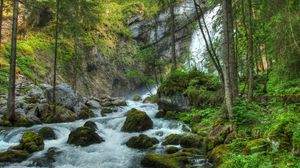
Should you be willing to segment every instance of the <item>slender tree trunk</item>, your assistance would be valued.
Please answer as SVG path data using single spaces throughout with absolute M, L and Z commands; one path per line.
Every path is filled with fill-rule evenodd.
M 73 68 L 74 66 L 74 75 L 73 84 L 73 88 L 76 94 L 77 82 L 77 75 L 79 62 L 78 58 L 79 60 L 78 55 L 78 34 L 76 30 L 75 29 L 74 38 L 74 63 Z
M 7 105 L 8 115 L 7 117 L 11 122 L 13 125 L 16 121 L 15 106 L 15 91 L 16 71 L 16 59 L 17 41 L 17 37 L 18 17 L 18 0 L 14 0 L 13 3 L 13 20 L 12 31 L 11 50 L 10 66 L 9 83 L 8 96 Z
M 252 0 L 248 0 L 249 24 L 249 31 L 248 36 L 249 34 L 248 41 L 248 61 L 247 59 L 248 65 L 248 99 L 251 100 L 253 99 L 254 80 L 254 72 L 253 74 L 254 64 L 253 56 L 254 52 L 253 39 L 253 13 L 252 4 Z
M 53 113 L 56 113 L 56 86 L 57 70 L 57 65 L 58 49 L 58 34 L 59 24 L 58 26 L 59 22 L 59 0 L 56 0 L 56 22 L 55 39 L 55 44 L 54 63 L 53 72 L 54 70 L 53 75 L 53 90 L 52 101 L 53 109 Z
M 4 0 L 0 0 L 1 1 L 0 4 L 1 5 L 0 8 L 0 47 L 1 49 L 2 41 L 2 31 L 3 17 L 3 12 L 4 6 L 3 8 L 4 2 Z
M 170 3 L 172 3 L 170 7 L 171 21 L 171 45 L 172 49 L 171 47 L 172 53 L 173 65 L 172 69 L 173 71 L 177 69 L 177 65 L 176 52 L 175 30 L 175 14 L 174 7 L 175 9 L 175 4 L 174 0 Z
M 233 24 L 232 5 L 232 1 L 230 0 L 224 0 L 223 3 L 223 8 L 224 16 L 223 20 L 224 44 L 223 42 L 224 48 L 224 73 L 225 95 L 225 101 L 227 109 L 228 114 L 228 118 L 232 123 L 233 119 L 233 103 L 238 93 L 237 88 L 237 73 L 235 57 L 234 50 L 234 43 Z
M 209 56 L 213 63 L 219 75 L 222 82 L 224 82 L 223 71 L 222 73 L 222 68 L 216 55 L 215 52 L 209 32 L 204 19 L 203 17 L 202 19 L 206 28 L 206 30 L 208 34 L 209 41 L 208 41 L 202 26 L 201 21 L 201 16 L 199 16 L 204 14 L 203 13 L 200 7 L 197 3 L 196 0 L 193 0 L 195 9 L 196 10 L 196 14 L 198 23 L 202 36 L 203 36 L 207 51 L 208 51 Z M 199 8 L 201 12 L 200 13 L 198 12 L 198 8 Z

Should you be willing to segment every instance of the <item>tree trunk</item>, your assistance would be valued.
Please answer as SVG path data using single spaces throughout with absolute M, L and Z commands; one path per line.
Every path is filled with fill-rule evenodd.
M 56 0 L 56 22 L 55 39 L 55 50 L 54 57 L 53 78 L 53 90 L 52 97 L 53 113 L 56 113 L 56 86 L 57 70 L 57 65 L 58 49 L 58 34 L 59 24 L 58 26 L 59 20 L 59 0 Z
M 1 1 L 0 4 L 1 5 L 0 8 L 0 47 L 1 49 L 2 41 L 2 31 L 3 17 L 3 12 L 4 6 L 3 8 L 4 2 L 3 1 L 5 0 L 0 0 Z
M 79 66 L 78 53 L 78 34 L 75 29 L 74 38 L 74 65 L 73 63 L 74 71 L 73 87 L 73 89 L 75 92 L 76 94 L 77 82 L 77 75 L 78 69 L 77 67 Z
M 227 109 L 228 114 L 227 118 L 231 121 L 233 121 L 233 103 L 238 93 L 237 84 L 237 69 L 235 56 L 234 51 L 234 43 L 233 24 L 232 5 L 232 1 L 230 0 L 224 0 L 223 3 L 223 10 L 224 14 L 223 23 L 224 41 L 223 45 L 224 49 L 224 73 L 225 95 L 225 101 Z
M 14 0 L 13 3 L 13 18 L 12 31 L 11 50 L 10 66 L 9 81 L 8 97 L 7 104 L 8 115 L 7 117 L 11 122 L 13 125 L 16 121 L 15 106 L 15 91 L 16 71 L 16 59 L 17 41 L 17 37 L 18 17 L 18 0 Z
M 254 67 L 253 51 L 254 53 L 253 40 L 253 20 L 252 22 L 253 17 L 252 0 L 248 0 L 249 24 L 249 31 L 248 36 L 249 34 L 248 41 L 248 61 L 247 59 L 248 65 L 248 99 L 251 100 L 253 99 L 254 80 L 254 75 L 253 71 Z
M 175 9 L 175 4 L 174 0 L 170 3 L 172 3 L 170 7 L 171 21 L 171 48 L 172 46 L 171 50 L 172 54 L 173 65 L 172 69 L 173 71 L 177 69 L 176 51 L 175 30 L 175 14 L 174 7 Z

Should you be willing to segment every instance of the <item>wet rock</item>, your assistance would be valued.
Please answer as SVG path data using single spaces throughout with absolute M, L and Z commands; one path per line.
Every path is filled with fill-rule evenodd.
M 56 135 L 53 129 L 49 127 L 44 127 L 40 129 L 38 133 L 42 136 L 44 140 L 51 140 L 56 139 Z
M 72 131 L 69 135 L 67 143 L 76 145 L 77 146 L 87 146 L 98 143 L 104 142 L 103 138 L 100 137 L 95 131 L 95 130 L 89 127 L 85 126 L 81 127 L 80 127 Z
M 89 108 L 98 109 L 101 107 L 99 102 L 93 99 L 89 100 L 86 102 L 86 104 Z
M 148 137 L 147 135 L 141 134 L 141 135 L 130 138 L 126 143 L 127 146 L 132 148 L 141 149 L 147 149 L 159 143 L 159 141 L 155 138 Z
M 156 154 L 146 154 L 142 160 L 141 162 L 142 166 L 152 168 L 182 168 L 186 167 L 191 166 L 192 162 L 191 160 L 192 158 L 190 153 L 179 152 L 166 156 L 164 156 Z
M 179 142 L 182 147 L 186 148 L 201 147 L 202 145 L 203 138 L 200 137 L 196 135 L 186 135 L 188 136 L 183 136 L 180 140 L 180 142 Z
M 97 130 L 97 126 L 95 122 L 91 121 L 87 121 L 84 125 L 84 127 L 88 127 L 95 131 Z
M 153 96 L 146 97 L 143 102 L 144 103 L 157 103 L 158 101 L 158 96 L 156 95 L 151 95 Z
M 94 112 L 91 110 L 87 108 L 82 108 L 84 109 L 81 109 L 78 115 L 78 118 L 81 119 L 87 119 L 95 116 Z
M 121 130 L 124 132 L 139 132 L 151 129 L 153 128 L 153 122 L 150 118 L 145 112 L 137 110 L 138 109 L 132 109 L 127 113 L 127 117 L 125 122 Z
M 103 116 L 105 116 L 110 113 L 117 112 L 117 108 L 113 107 L 103 107 L 101 110 L 102 117 Z
M 39 158 L 35 158 L 32 160 L 33 162 L 31 166 L 40 167 L 46 167 L 50 168 L 54 167 L 53 164 L 55 162 L 55 158 L 60 152 L 59 153 L 58 148 L 52 147 L 50 148 L 49 148 L 47 152 L 43 156 Z
M 25 132 L 23 135 L 19 145 L 14 148 L 18 149 L 22 149 L 30 153 L 31 153 L 45 149 L 44 148 L 44 146 L 43 137 L 37 133 L 33 132 L 29 131 L 31 132 Z
M 179 150 L 180 149 L 174 146 L 168 146 L 170 147 L 166 147 L 164 151 L 168 154 L 172 154 L 178 152 Z
M 207 136 L 204 140 L 206 142 L 204 142 L 206 150 L 209 151 L 213 149 L 215 147 L 219 145 L 224 143 L 227 137 L 230 134 L 231 130 L 230 132 L 231 125 L 229 125 L 217 124 L 210 130 Z
M 210 156 L 208 156 L 211 162 L 216 166 L 217 166 L 223 163 L 223 160 L 228 153 L 229 151 L 229 145 L 228 145 L 222 144 L 224 145 L 220 145 L 216 147 L 215 147 L 209 155 Z
M 183 136 L 181 135 L 175 134 L 171 134 L 167 136 L 164 140 L 162 144 L 163 145 L 179 145 L 181 140 Z
M 36 112 L 39 114 L 37 114 L 42 121 L 48 123 L 54 123 L 67 122 L 71 122 L 76 120 L 76 114 L 70 110 L 61 106 L 56 105 L 56 111 L 54 114 L 52 110 L 53 108 L 54 107 L 47 104 L 41 107 L 41 111 L 39 110 Z
M 165 111 L 186 111 L 190 109 L 190 103 L 188 99 L 188 98 L 185 97 L 178 93 L 177 94 L 170 96 L 166 96 L 162 94 L 159 97 L 158 103 L 159 109 L 163 109 Z
M 20 150 L 10 149 L 4 152 L 0 152 L 0 162 L 21 162 L 27 159 L 30 155 L 27 151 L 23 150 Z
M 160 111 L 156 113 L 155 118 L 164 118 L 164 117 L 166 114 L 164 111 L 160 110 Z
M 99 99 L 100 105 L 104 107 L 114 107 L 123 106 L 127 106 L 126 100 L 123 98 L 113 97 L 115 98 L 108 96 L 103 96 L 103 97 Z
M 141 101 L 142 99 L 140 95 L 136 95 L 133 97 L 133 101 Z

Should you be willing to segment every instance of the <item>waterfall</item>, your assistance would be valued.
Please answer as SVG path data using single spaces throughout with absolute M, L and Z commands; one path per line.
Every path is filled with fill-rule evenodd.
M 207 51 L 206 46 L 203 35 L 202 36 L 201 30 L 197 24 L 197 29 L 193 32 L 192 39 L 190 47 L 190 58 L 186 61 L 186 65 L 190 68 L 193 67 L 197 67 L 199 70 L 206 71 L 205 65 L 206 61 L 205 54 Z M 219 5 L 214 8 L 208 11 L 204 14 L 204 19 L 210 35 L 213 41 L 220 37 L 220 28 L 214 29 L 214 23 L 215 23 L 217 19 L 217 14 L 219 10 L 220 12 L 221 6 Z M 204 30 L 205 37 L 208 39 L 208 32 Z M 203 26 L 203 21 L 201 18 L 201 22 Z

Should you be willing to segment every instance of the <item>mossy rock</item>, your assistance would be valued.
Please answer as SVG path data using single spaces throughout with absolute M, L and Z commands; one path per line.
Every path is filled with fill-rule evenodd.
M 94 130 L 89 127 L 83 126 L 84 127 L 80 127 L 72 131 L 69 135 L 67 143 L 76 145 L 77 146 L 87 146 L 98 143 L 104 142 L 103 138 L 100 137 Z
M 200 147 L 202 146 L 203 137 L 202 139 L 200 136 L 194 135 L 189 135 L 182 137 L 180 140 L 180 145 L 185 148 Z
M 132 109 L 127 113 L 127 117 L 125 122 L 121 130 L 124 132 L 139 132 L 151 129 L 153 128 L 153 122 L 151 119 L 145 112 L 137 110 L 138 109 Z
M 22 116 L 18 116 L 16 121 L 15 126 L 20 127 L 29 127 L 35 125 L 33 124 L 37 124 L 36 123 L 32 121 L 27 118 Z
M 84 127 L 88 127 L 95 131 L 97 130 L 97 126 L 95 122 L 91 121 L 87 121 L 84 125 Z
M 114 107 L 103 107 L 102 106 L 101 111 L 102 116 L 106 116 L 106 114 L 112 113 L 117 111 L 118 110 Z
M 157 154 L 146 154 L 142 160 L 141 162 L 142 166 L 146 167 L 157 168 L 181 168 L 179 163 L 176 160 L 166 156 L 162 156 Z
M 28 157 L 29 159 L 30 154 L 25 150 L 19 150 L 9 149 L 9 150 L 4 152 L 0 152 L 0 162 L 21 162 L 27 159 Z
M 174 146 L 168 146 L 170 147 L 166 147 L 164 151 L 168 154 L 172 154 L 178 152 L 179 150 L 180 149 Z
M 164 140 L 162 144 L 163 145 L 178 145 L 180 144 L 180 140 L 181 140 L 183 136 L 178 134 L 171 134 L 167 136 Z
M 139 95 L 135 95 L 133 98 L 133 101 L 141 101 L 142 99 L 143 98 Z
M 182 152 L 190 153 L 196 155 L 202 154 L 204 152 L 197 148 L 184 148 L 183 147 Z
M 154 95 L 150 96 L 144 99 L 143 103 L 157 103 L 158 101 L 158 96 L 157 95 Z
M 164 116 L 164 119 L 170 120 L 174 120 L 178 119 L 177 116 L 177 112 L 173 111 L 167 111 Z
M 220 145 L 214 148 L 209 155 L 209 158 L 214 165 L 215 163 L 215 166 L 217 166 L 223 163 L 224 160 L 223 160 L 225 157 L 230 151 L 229 145 L 223 144 L 224 145 Z
M 31 132 L 26 132 L 24 133 L 22 138 L 20 142 L 20 146 L 21 146 L 23 150 L 25 150 L 30 153 L 31 153 L 42 150 L 44 149 L 44 145 L 43 138 L 40 134 L 33 132 L 29 131 Z
M 132 148 L 141 149 L 146 149 L 150 148 L 156 144 L 160 143 L 159 142 L 156 138 L 152 138 L 147 136 L 148 135 L 141 134 L 141 135 L 134 137 L 130 138 L 126 143 L 127 146 Z
M 81 119 L 87 119 L 95 116 L 94 112 L 88 108 L 84 108 L 82 109 L 81 109 L 78 115 L 78 118 Z
M 271 142 L 266 139 L 261 138 L 259 139 L 251 140 L 251 141 L 247 143 L 245 149 L 243 151 L 244 154 L 252 154 L 260 152 L 268 152 L 271 148 Z
M 45 122 L 46 123 L 56 123 L 67 122 L 71 122 L 76 120 L 76 114 L 70 110 L 61 106 L 57 105 L 56 106 L 56 112 L 54 113 L 52 112 L 53 106 L 48 105 L 44 108 L 44 112 L 42 112 L 41 116 L 41 120 Z
M 155 118 L 164 118 L 166 114 L 166 112 L 162 110 L 160 110 L 160 111 L 156 113 Z
M 40 129 L 38 133 L 43 137 L 43 139 L 47 140 L 51 140 L 56 139 L 56 135 L 53 129 L 49 127 L 44 127 Z

